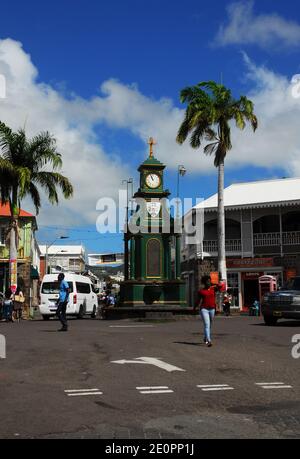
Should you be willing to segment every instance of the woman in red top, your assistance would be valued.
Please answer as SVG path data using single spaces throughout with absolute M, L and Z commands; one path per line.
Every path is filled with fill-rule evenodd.
M 211 336 L 211 326 L 213 319 L 215 315 L 216 305 L 216 286 L 212 286 L 211 283 L 210 276 L 203 276 L 201 281 L 205 288 L 200 289 L 198 293 L 199 297 L 200 317 L 201 315 L 204 325 L 204 341 L 208 347 L 212 347 Z

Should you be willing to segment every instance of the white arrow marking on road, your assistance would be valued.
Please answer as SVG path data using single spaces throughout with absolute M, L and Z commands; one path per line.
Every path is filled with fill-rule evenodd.
M 110 362 L 113 363 L 122 364 L 129 363 L 150 364 L 156 366 L 169 372 L 176 371 L 187 371 L 185 370 L 167 363 L 157 358 L 149 357 L 140 357 L 133 360 L 126 360 L 124 359 Z

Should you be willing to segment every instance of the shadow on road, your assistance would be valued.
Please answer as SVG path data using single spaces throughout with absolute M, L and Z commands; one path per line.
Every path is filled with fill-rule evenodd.
M 300 327 L 300 321 L 296 320 L 288 320 L 281 322 L 277 322 L 277 324 L 275 325 L 266 326 L 264 322 L 260 323 L 249 324 L 252 326 L 256 326 L 263 327 L 272 328 L 277 327 L 275 328 L 286 327 L 292 327 L 290 328 Z
M 188 345 L 199 346 L 203 346 L 206 344 L 202 343 L 196 342 L 198 343 L 192 342 L 173 342 L 173 344 L 181 344 Z

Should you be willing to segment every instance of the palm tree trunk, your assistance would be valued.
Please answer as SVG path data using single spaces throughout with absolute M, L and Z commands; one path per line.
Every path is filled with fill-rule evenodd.
M 13 293 L 17 287 L 17 265 L 18 243 L 18 237 L 19 239 L 18 230 L 18 217 L 19 211 L 17 203 L 17 198 L 18 192 L 17 188 L 14 188 L 12 194 L 12 201 L 10 204 L 11 216 L 10 243 L 10 250 L 9 254 L 10 262 L 9 273 L 10 287 Z
M 224 200 L 224 160 L 218 165 L 218 268 L 220 280 L 227 282 L 226 260 L 225 249 L 225 223 Z

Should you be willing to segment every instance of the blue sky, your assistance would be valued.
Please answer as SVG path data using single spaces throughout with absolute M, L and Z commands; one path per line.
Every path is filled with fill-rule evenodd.
M 122 250 L 121 235 L 98 236 L 95 227 L 95 208 L 97 197 L 112 195 L 123 179 L 132 176 L 137 180 L 136 168 L 146 157 L 148 134 L 157 138 L 156 156 L 167 164 L 166 178 L 168 188 L 175 193 L 177 163 L 186 165 L 188 173 L 181 181 L 181 197 L 207 197 L 216 191 L 216 171 L 202 152 L 175 146 L 173 142 L 183 108 L 179 102 L 179 89 L 203 80 L 221 80 L 238 96 L 242 94 L 252 96 L 261 118 L 260 134 L 244 133 L 234 135 L 234 149 L 226 169 L 226 183 L 294 175 L 300 175 L 298 156 L 300 152 L 296 122 L 300 103 L 287 97 L 291 77 L 300 72 L 300 7 L 295 1 L 276 2 L 267 0 L 234 2 L 220 0 L 216 2 L 168 0 L 52 1 L 42 3 L 28 0 L 7 2 L 1 6 L 0 73 L 7 73 L 7 85 L 12 95 L 0 107 L 0 118 L 15 128 L 25 122 L 29 133 L 49 128 L 59 140 L 60 150 L 66 159 L 63 172 L 78 184 L 73 205 L 63 203 L 52 211 L 46 204 L 39 218 L 40 230 L 38 236 L 41 241 L 51 240 L 62 231 L 70 236 L 66 243 L 82 241 L 91 252 Z M 24 102 L 14 98 L 21 86 L 27 92 Z M 97 176 L 89 177 L 89 168 L 99 171 Z M 283 130 L 281 137 L 277 137 L 281 126 Z M 80 135 L 80 147 L 75 135 Z M 87 152 L 92 145 L 92 156 Z

